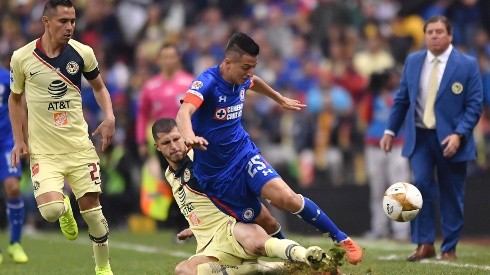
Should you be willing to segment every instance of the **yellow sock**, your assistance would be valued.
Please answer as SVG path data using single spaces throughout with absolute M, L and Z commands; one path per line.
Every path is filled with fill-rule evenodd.
M 109 265 L 109 246 L 108 241 L 109 231 L 107 222 L 102 212 L 102 206 L 97 207 L 89 210 L 81 211 L 80 212 L 88 226 L 89 233 L 89 237 L 92 241 L 94 258 L 97 267 L 104 267 Z
M 288 239 L 284 239 L 270 238 L 265 243 L 265 250 L 268 257 L 273 257 L 299 262 L 306 262 L 305 256 L 306 252 L 306 248 L 300 245 L 296 242 Z

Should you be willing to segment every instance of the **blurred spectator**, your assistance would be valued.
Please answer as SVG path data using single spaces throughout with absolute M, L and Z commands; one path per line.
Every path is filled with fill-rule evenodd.
M 328 169 L 332 177 L 334 186 L 342 184 L 344 179 L 342 175 L 344 166 L 342 150 L 336 141 L 344 139 L 350 140 L 350 127 L 354 110 L 354 104 L 351 95 L 342 87 L 334 84 L 332 74 L 328 72 L 322 72 L 319 78 L 319 87 L 310 89 L 307 95 L 307 110 L 312 113 L 318 115 L 317 124 L 315 127 L 316 131 L 314 135 L 314 146 L 315 162 L 316 168 L 322 171 Z M 334 137 L 335 133 L 339 136 Z
M 391 54 L 385 49 L 384 44 L 383 38 L 378 34 L 374 34 L 372 37 L 368 37 L 366 43 L 366 48 L 355 53 L 353 59 L 353 64 L 356 70 L 357 71 L 366 78 L 370 76 L 373 73 L 378 73 L 383 71 L 394 66 L 395 62 Z
M 291 28 L 290 28 L 287 20 L 279 6 L 272 5 L 267 7 L 266 15 L 266 19 L 264 23 L 265 36 L 270 45 L 278 51 L 280 56 L 284 57 L 288 57 L 295 54 L 293 47 L 293 33 Z M 306 48 L 302 47 L 301 51 L 304 51 Z
M 317 64 L 313 61 L 316 59 L 314 54 L 308 50 L 307 41 L 302 37 L 296 34 L 291 41 L 292 50 L 291 54 L 283 57 L 283 61 L 284 63 L 281 71 L 276 80 L 276 85 L 280 88 L 286 88 L 291 89 L 296 93 L 305 94 L 309 88 L 316 85 L 316 80 Z
M 408 241 L 410 234 L 410 224 L 391 221 L 385 214 L 380 204 L 380 199 L 382 198 L 387 187 L 397 182 L 410 182 L 410 171 L 408 160 L 401 156 L 403 137 L 399 136 L 394 140 L 391 154 L 385 154 L 383 150 L 379 147 L 379 143 L 387 126 L 390 108 L 393 103 L 394 94 L 398 85 L 400 77 L 396 71 L 392 70 L 385 70 L 385 71 L 372 74 L 370 78 L 369 93 L 364 98 L 360 110 L 362 120 L 367 127 L 364 135 L 365 149 L 366 168 L 370 190 L 370 211 L 371 215 L 370 230 L 365 236 L 371 239 L 375 239 L 386 238 L 392 236 L 395 240 Z
M 26 44 L 27 41 L 23 35 L 20 23 L 17 18 L 10 15 L 6 15 L 1 18 L 0 25 L 1 23 L 0 46 L 0 56 L 10 56 L 13 51 L 21 46 Z
M 148 144 L 147 137 L 149 128 L 158 118 L 167 117 L 175 118 L 180 106 L 180 100 L 190 86 L 193 79 L 193 76 L 182 70 L 179 53 L 175 44 L 170 44 L 166 43 L 161 48 L 159 53 L 157 62 L 160 69 L 159 73 L 148 80 L 144 85 L 139 97 L 139 102 L 136 123 L 136 138 L 138 145 L 140 157 L 146 158 L 148 151 Z
M 402 17 L 397 17 L 391 22 L 392 34 L 390 38 L 390 46 L 392 50 L 392 53 L 397 63 L 402 64 L 409 52 L 421 49 L 423 45 L 423 35 L 421 35 L 423 27 L 423 20 L 421 16 L 415 14 Z
M 121 28 L 125 43 L 134 45 L 138 36 L 148 19 L 148 14 L 147 10 L 153 0 L 123 0 L 118 3 L 116 10 L 116 16 L 119 24 Z M 94 0 L 98 2 L 100 0 Z
M 310 22 L 312 26 L 312 38 L 318 43 L 326 38 L 325 35 L 327 30 L 334 26 L 342 28 L 351 24 L 349 13 L 347 7 L 339 0 L 318 0 L 317 4 L 311 13 L 310 18 Z
M 453 28 L 453 44 L 459 48 L 463 47 L 467 49 L 473 48 L 474 36 L 481 22 L 480 8 L 477 0 L 458 0 L 448 7 L 447 16 L 450 20 L 452 24 Z
M 165 43 L 161 48 L 157 58 L 157 62 L 160 72 L 145 82 L 140 94 L 136 122 L 136 139 L 138 146 L 138 151 L 139 155 L 142 160 L 147 160 L 148 157 L 153 158 L 159 158 L 162 172 L 169 166 L 162 154 L 156 154 L 153 145 L 153 139 L 149 138 L 153 122 L 160 118 L 166 117 L 175 118 L 180 106 L 180 101 L 185 93 L 190 88 L 193 78 L 193 76 L 182 70 L 180 56 L 176 45 L 172 43 Z M 181 214 L 177 204 L 173 199 L 169 209 L 169 216 L 166 221 L 168 225 L 175 228 L 178 232 L 186 228 L 187 223 L 185 219 Z M 160 176 L 155 183 L 159 184 L 165 180 Z M 164 208 L 160 211 L 166 211 Z

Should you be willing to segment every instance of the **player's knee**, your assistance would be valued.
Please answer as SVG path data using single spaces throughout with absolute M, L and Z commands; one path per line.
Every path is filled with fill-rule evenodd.
M 15 198 L 19 197 L 21 193 L 19 187 L 19 179 L 15 177 L 8 177 L 4 182 L 4 187 L 7 198 L 12 199 L 10 198 Z
M 291 191 L 292 192 L 285 192 L 279 196 L 273 201 L 271 201 L 271 204 L 276 207 L 291 212 L 293 212 L 301 207 L 302 207 L 303 201 L 301 195 L 297 194 L 296 193 Z
M 280 228 L 281 227 L 277 219 L 272 216 L 268 216 L 263 223 L 263 226 L 262 226 L 268 234 L 273 234 L 277 232 Z
M 96 243 L 103 243 L 107 241 L 109 232 L 108 225 L 107 221 L 102 212 L 102 208 L 103 207 L 99 206 L 88 210 L 80 211 L 81 215 L 88 226 L 89 236 L 92 241 Z
M 254 220 L 254 222 L 263 228 L 268 234 L 272 234 L 276 232 L 280 227 L 279 223 L 278 223 L 277 219 L 272 216 L 269 211 L 261 211 L 260 215 Z
M 197 272 L 197 267 L 193 265 L 192 266 L 188 260 L 180 262 L 175 268 L 174 273 L 176 275 L 181 275 L 196 274 Z
M 40 205 L 39 204 L 38 208 L 43 218 L 49 222 L 54 222 L 58 220 L 65 211 L 65 205 L 63 201 L 55 201 Z

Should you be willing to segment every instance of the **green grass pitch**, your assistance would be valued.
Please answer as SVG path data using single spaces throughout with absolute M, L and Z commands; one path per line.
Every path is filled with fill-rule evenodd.
M 385 240 L 381 241 L 369 241 L 354 237 L 365 250 L 365 259 L 359 264 L 354 266 L 344 262 L 340 268 L 343 274 L 479 274 L 490 274 L 490 246 L 476 245 L 465 242 L 461 242 L 457 249 L 458 260 L 451 262 L 443 262 L 435 260 L 429 260 L 416 263 L 406 262 L 406 257 L 414 250 L 414 245 L 407 243 L 399 243 Z M 29 257 L 29 262 L 25 264 L 15 264 L 6 253 L 8 237 L 5 232 L 0 232 L 0 245 L 4 259 L 0 267 L 0 274 L 48 274 L 52 275 L 61 274 L 94 274 L 94 265 L 90 242 L 86 232 L 80 232 L 79 238 L 75 241 L 67 241 L 60 232 L 49 231 L 23 236 L 23 245 Z M 159 231 L 155 233 L 131 233 L 130 232 L 111 232 L 110 241 L 111 264 L 114 274 L 173 274 L 173 269 L 178 262 L 190 256 L 194 250 L 194 243 L 177 244 L 173 243 L 174 233 L 169 231 Z M 313 245 L 319 245 L 327 250 L 333 246 L 330 239 L 319 237 L 309 237 L 290 234 L 287 236 L 306 246 Z

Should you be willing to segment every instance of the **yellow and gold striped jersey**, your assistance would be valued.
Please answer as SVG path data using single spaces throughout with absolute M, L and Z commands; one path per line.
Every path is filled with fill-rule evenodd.
M 225 226 L 232 217 L 221 212 L 211 201 L 202 190 L 197 180 L 194 176 L 192 166 L 194 153 L 192 148 L 186 156 L 177 170 L 174 170 L 169 166 L 165 172 L 165 178 L 171 184 L 173 195 L 182 213 L 188 221 L 189 226 L 197 240 L 197 246 L 196 251 L 201 251 L 212 239 L 215 233 L 223 226 Z
M 63 154 L 81 151 L 94 147 L 89 137 L 88 128 L 82 110 L 81 86 L 82 75 L 89 80 L 95 79 L 99 74 L 98 64 L 93 51 L 90 47 L 72 39 L 68 43 L 57 57 L 51 58 L 46 55 L 40 43 L 41 39 L 37 39 L 14 52 L 10 64 L 10 84 L 12 92 L 18 94 L 25 93 L 28 111 L 28 140 L 30 152 L 34 154 Z

